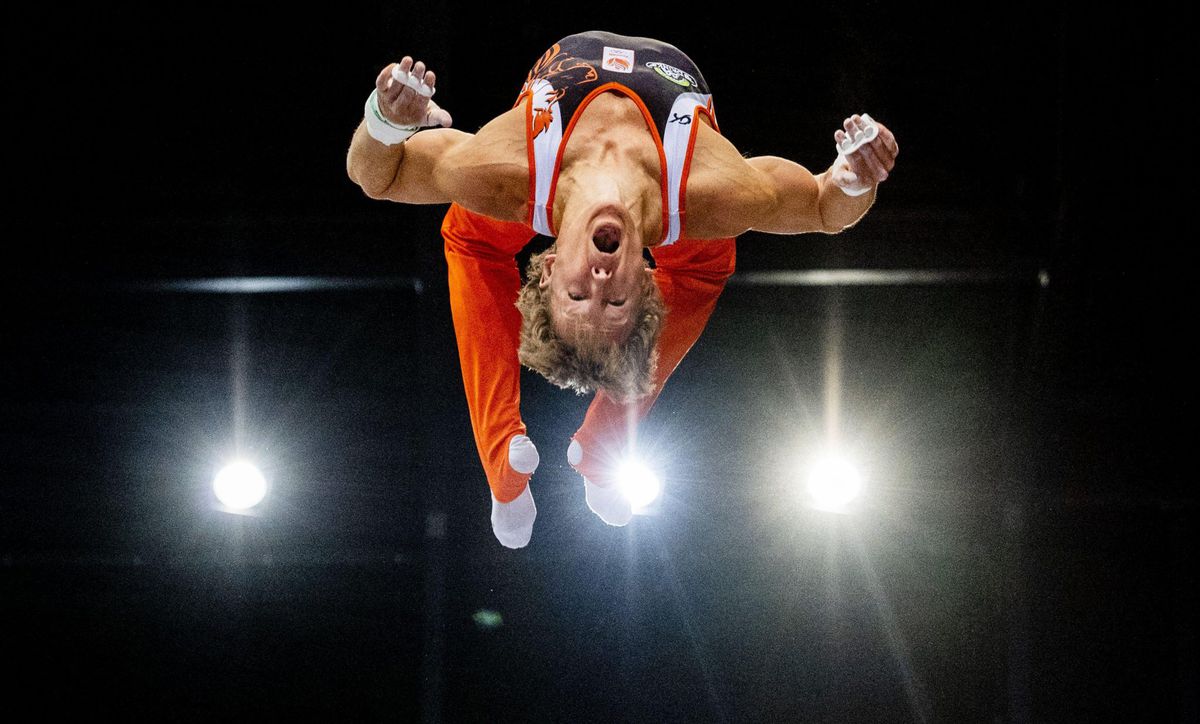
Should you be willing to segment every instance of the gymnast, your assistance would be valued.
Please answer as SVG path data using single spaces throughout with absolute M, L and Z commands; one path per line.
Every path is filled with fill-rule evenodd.
M 557 386 L 595 395 L 567 450 L 568 463 L 583 477 L 586 504 L 608 525 L 625 525 L 633 513 L 611 470 L 677 365 L 700 335 L 735 265 L 735 236 L 749 230 L 780 234 L 837 233 L 857 222 L 874 202 L 878 186 L 892 170 L 899 149 L 891 130 L 866 114 L 849 116 L 834 134 L 837 157 L 829 168 L 816 176 L 795 162 L 772 156 L 745 158 L 720 132 L 710 90 L 698 68 L 676 47 L 653 39 L 593 31 L 565 37 L 545 51 L 530 71 L 513 106 L 472 134 L 453 129 L 451 115 L 434 101 L 436 74 L 408 56 L 381 69 L 349 148 L 346 172 L 368 197 L 412 204 L 451 204 L 442 225 L 453 321 L 474 437 L 492 495 L 491 527 L 502 546 L 521 548 L 530 541 L 537 511 L 529 484 L 540 458 L 520 415 L 520 364 L 534 370 Z M 523 280 L 514 258 L 537 233 L 555 238 L 553 245 L 531 258 Z M 643 257 L 649 248 L 655 268 Z

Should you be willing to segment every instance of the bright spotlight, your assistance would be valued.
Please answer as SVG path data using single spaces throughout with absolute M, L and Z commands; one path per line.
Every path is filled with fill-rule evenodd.
M 629 501 L 634 513 L 649 507 L 661 494 L 662 486 L 656 475 L 645 465 L 638 461 L 627 461 L 619 468 L 619 484 L 622 492 Z
M 861 493 L 863 488 L 861 475 L 850 462 L 840 456 L 831 454 L 817 460 L 810 469 L 807 484 L 807 491 L 814 507 L 822 510 L 841 513 L 846 512 L 848 507 Z
M 238 461 L 224 467 L 216 476 L 213 483 L 213 490 L 219 501 L 231 510 L 243 510 L 253 507 L 264 499 L 266 492 L 266 481 L 256 467 L 246 461 Z

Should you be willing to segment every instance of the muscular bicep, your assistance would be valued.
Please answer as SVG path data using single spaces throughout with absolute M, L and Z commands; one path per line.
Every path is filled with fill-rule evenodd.
M 387 198 L 413 204 L 455 202 L 474 212 L 504 221 L 524 221 L 528 197 L 528 167 L 522 109 L 514 108 L 491 121 L 474 134 L 448 129 L 423 130 L 406 142 L 414 144 L 400 167 Z
M 693 171 L 687 189 L 685 232 L 689 238 L 722 238 L 736 236 L 748 230 L 790 234 L 820 230 L 822 226 L 818 202 L 819 182 L 804 166 L 782 158 L 769 156 L 744 158 L 730 142 L 711 129 L 702 127 L 693 159 Z

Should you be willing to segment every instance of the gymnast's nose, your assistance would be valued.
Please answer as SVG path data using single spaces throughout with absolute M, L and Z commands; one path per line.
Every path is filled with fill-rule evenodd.
M 592 275 L 599 281 L 603 281 L 611 276 L 611 271 L 606 266 L 598 265 L 592 265 Z

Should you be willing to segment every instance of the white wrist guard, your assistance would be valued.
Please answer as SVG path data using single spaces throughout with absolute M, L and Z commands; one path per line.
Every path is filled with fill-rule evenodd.
M 405 141 L 419 130 L 420 126 L 400 126 L 392 123 L 384 117 L 378 105 L 377 90 L 373 90 L 366 101 L 364 112 L 367 131 L 370 136 L 381 143 L 391 146 Z

